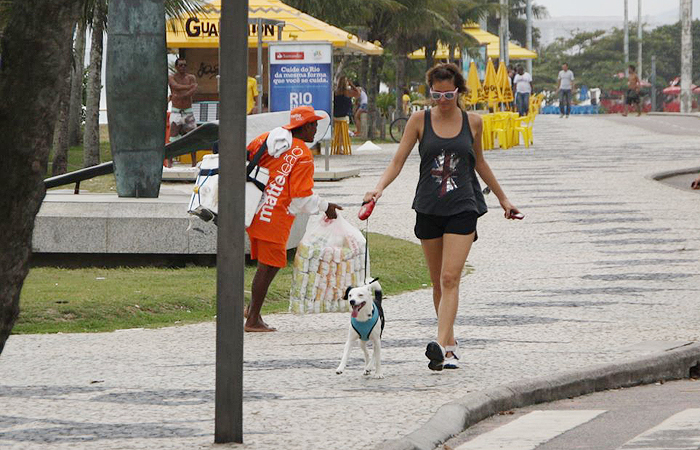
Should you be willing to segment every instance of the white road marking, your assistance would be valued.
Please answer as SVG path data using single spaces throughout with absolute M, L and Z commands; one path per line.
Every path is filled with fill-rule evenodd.
M 700 446 L 700 409 L 687 409 L 670 417 L 655 427 L 648 430 L 629 441 L 619 448 L 621 450 L 638 450 L 642 449 L 647 450 L 675 450 L 686 449 L 697 450 Z
M 565 432 L 589 421 L 607 411 L 603 410 L 550 410 L 546 411 L 534 411 L 492 431 L 483 434 L 459 446 L 455 450 L 495 450 L 499 449 L 512 450 L 531 450 Z

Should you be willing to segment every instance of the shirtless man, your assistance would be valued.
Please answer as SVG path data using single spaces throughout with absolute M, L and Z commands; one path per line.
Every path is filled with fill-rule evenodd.
M 178 58 L 175 62 L 176 73 L 169 77 L 169 85 L 171 92 L 171 97 L 172 105 L 170 119 L 170 142 L 174 141 L 178 139 L 183 135 L 195 129 L 196 123 L 192 108 L 192 98 L 198 87 L 195 76 L 186 72 L 187 64 L 185 58 Z M 192 166 L 196 166 L 196 154 L 192 153 Z M 168 160 L 168 167 L 172 166 L 171 160 Z
M 628 116 L 628 109 L 631 104 L 636 104 L 638 113 L 637 115 L 641 116 L 640 86 L 640 81 L 638 76 L 636 73 L 636 69 L 634 65 L 630 65 L 629 68 L 628 84 L 628 88 L 626 96 L 626 100 L 624 108 L 623 116 Z

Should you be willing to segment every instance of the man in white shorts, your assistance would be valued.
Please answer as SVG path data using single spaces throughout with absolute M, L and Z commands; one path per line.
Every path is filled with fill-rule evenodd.
M 171 92 L 171 100 L 172 104 L 170 116 L 170 142 L 174 141 L 196 128 L 196 123 L 192 107 L 192 100 L 198 86 L 195 76 L 186 72 L 187 64 L 185 58 L 178 58 L 175 63 L 176 72 L 169 77 L 169 85 Z M 192 166 L 196 166 L 196 154 L 192 153 Z M 172 161 L 168 159 L 168 167 L 172 167 Z

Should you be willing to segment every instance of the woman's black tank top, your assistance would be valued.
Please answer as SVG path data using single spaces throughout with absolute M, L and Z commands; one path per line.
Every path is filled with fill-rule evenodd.
M 451 138 L 442 138 L 436 135 L 432 127 L 430 110 L 426 110 L 423 135 L 419 145 L 419 153 L 421 158 L 419 179 L 414 200 L 412 206 L 417 212 L 441 216 L 449 216 L 468 211 L 476 213 L 480 216 L 487 212 L 487 207 L 475 171 L 475 155 L 473 149 L 473 136 L 470 129 L 468 117 L 466 112 L 462 112 L 462 126 L 458 135 Z

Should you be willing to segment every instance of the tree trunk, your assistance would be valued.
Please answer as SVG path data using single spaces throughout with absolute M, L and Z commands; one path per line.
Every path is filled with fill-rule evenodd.
M 369 79 L 370 80 L 367 93 L 368 93 L 368 110 L 367 133 L 367 139 L 370 140 L 375 137 L 375 129 L 379 122 L 379 111 L 376 104 L 380 84 L 379 75 L 382 69 L 384 60 L 381 56 L 372 56 L 371 59 Z
M 395 69 L 396 98 L 396 105 L 397 117 L 404 117 L 403 106 L 403 89 L 405 88 L 404 81 L 405 83 L 406 60 L 407 58 L 402 50 L 395 58 L 396 70 Z
M 80 0 L 36 0 L 14 2 L 2 39 L 2 63 L 0 67 L 0 132 L 4 142 L 0 147 L 0 160 L 3 166 L 3 175 L 0 181 L 0 190 L 12 194 L 0 196 L 0 226 L 5 236 L 0 241 L 0 354 L 18 316 L 20 292 L 29 267 L 34 222 L 45 193 L 43 178 L 46 172 L 58 104 L 57 92 L 62 79 L 70 70 L 70 59 L 65 57 L 70 51 L 72 29 L 79 12 Z
M 83 86 L 84 64 L 86 41 L 86 33 L 87 27 L 85 23 L 81 22 L 78 27 L 74 48 L 74 55 L 73 70 L 71 73 L 71 87 L 69 113 L 69 146 L 75 146 L 79 145 L 82 137 L 81 129 L 83 97 Z
M 367 92 L 369 88 L 368 83 L 368 74 L 370 62 L 370 57 L 367 55 L 363 55 L 361 61 L 358 84 L 363 87 Z
M 60 81 L 60 85 L 57 92 L 59 103 L 57 110 L 58 114 L 56 120 L 53 139 L 53 158 L 51 170 L 52 176 L 63 174 L 67 172 L 69 137 L 69 122 L 68 117 L 69 113 L 70 99 L 71 72 L 69 71 Z
M 84 167 L 96 165 L 100 163 L 99 132 L 99 114 L 100 96 L 102 87 L 101 83 L 101 79 L 103 52 L 103 42 L 104 22 L 106 15 L 106 9 L 105 0 L 96 0 L 92 28 L 91 50 L 90 57 L 90 65 L 87 86 L 86 115 L 84 135 Z

